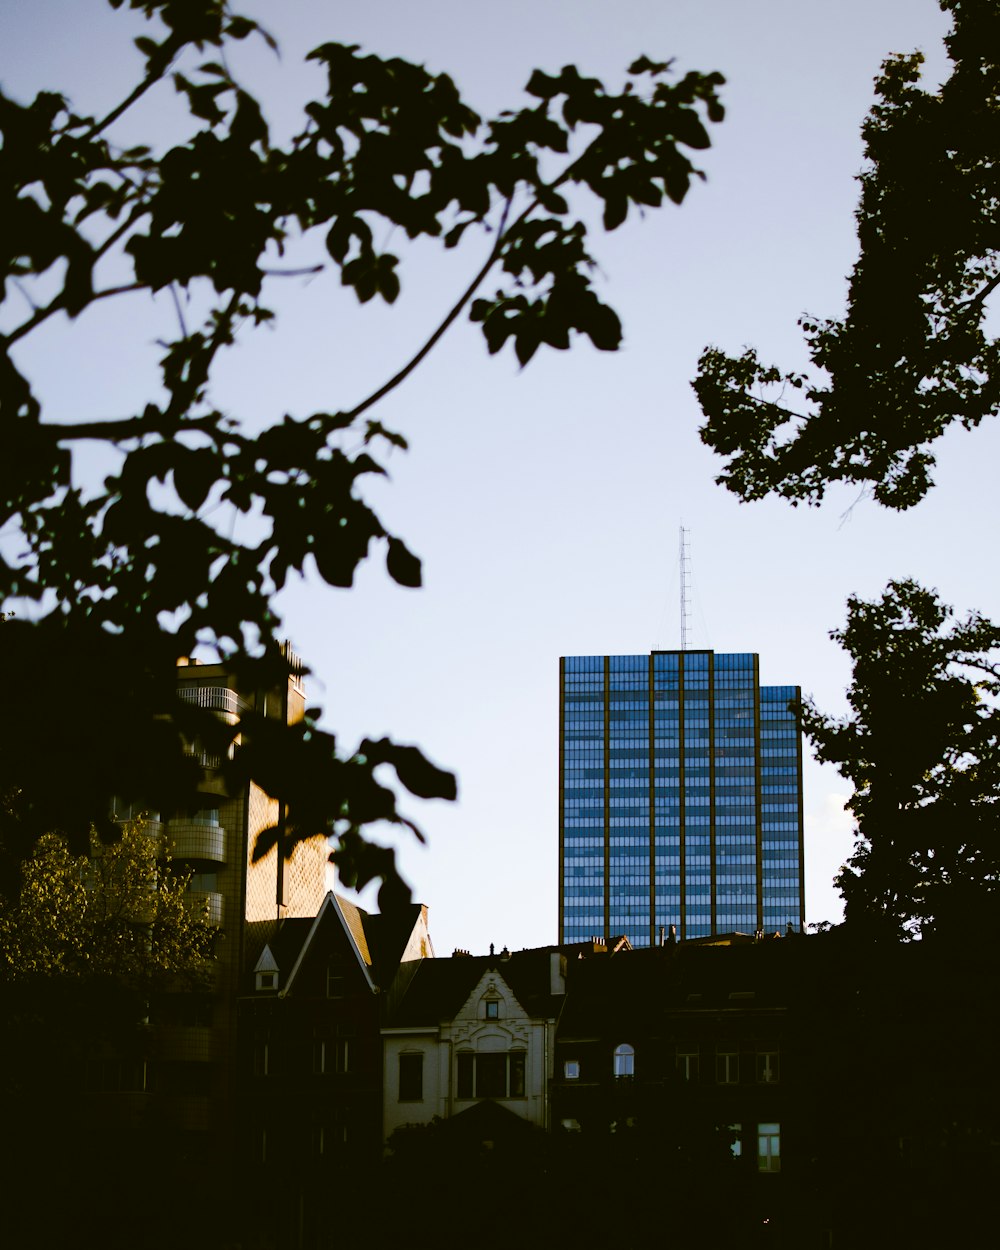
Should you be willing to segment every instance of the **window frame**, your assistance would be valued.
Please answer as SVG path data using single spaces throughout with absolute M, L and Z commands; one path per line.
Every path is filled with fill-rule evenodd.
M 397 1102 L 424 1102 L 424 1085 L 423 1081 L 424 1051 L 401 1051 L 398 1057 L 398 1069 Z
M 781 1171 L 781 1128 L 778 1122 L 757 1123 L 757 1172 L 773 1174 Z
M 716 1046 L 716 1085 L 740 1085 L 740 1052 L 738 1046 L 732 1043 L 732 1046 Z
M 780 1083 L 780 1049 L 776 1046 L 767 1046 L 758 1049 L 756 1053 L 756 1079 L 758 1084 L 767 1084 L 771 1085 Z
M 630 1043 L 622 1042 L 617 1045 L 613 1053 L 613 1073 L 615 1080 L 623 1081 L 635 1079 L 635 1049 Z
M 483 1051 L 461 1050 L 456 1053 L 455 1072 L 455 1098 L 460 1101 L 505 1101 L 526 1099 L 527 1095 L 528 1066 L 526 1049 L 515 1048 L 505 1051 Z M 501 1091 L 501 1074 L 503 1078 Z
M 696 1044 L 678 1045 L 675 1050 L 675 1069 L 680 1079 L 688 1083 L 697 1083 L 700 1078 L 700 1047 Z

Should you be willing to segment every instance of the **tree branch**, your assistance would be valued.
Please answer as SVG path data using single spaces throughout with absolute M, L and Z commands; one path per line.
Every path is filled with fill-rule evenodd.
M 458 316 L 499 257 L 507 236 L 512 229 L 523 221 L 538 204 L 536 198 L 508 228 L 506 223 L 512 200 L 508 199 L 505 205 L 495 242 L 485 262 L 442 321 L 412 358 L 389 380 L 354 408 L 342 414 L 352 421 L 378 402 L 405 380 L 430 352 Z
M 1000 284 L 1000 272 L 998 272 L 986 285 L 978 294 L 968 300 L 962 302 L 959 307 L 962 311 L 975 309 L 976 305 L 982 305 L 988 297 Z
M 39 427 L 47 433 L 51 433 L 57 444 L 73 441 L 104 440 L 114 444 L 151 434 L 163 435 L 163 431 L 143 416 L 118 419 L 110 419 L 62 425 L 55 422 L 44 423 Z M 175 423 L 171 425 L 171 435 L 178 432 L 211 433 L 217 430 L 218 424 L 215 413 L 182 422 L 179 432 Z M 225 439 L 238 442 L 244 441 L 240 435 L 227 433 Z
M 9 346 L 31 332 L 56 312 L 63 307 L 66 297 L 65 287 L 49 304 L 42 308 L 37 308 L 31 317 L 8 334 L 0 337 L 0 342 Z M 144 205 L 138 205 L 135 211 L 94 251 L 94 264 L 124 235 L 146 210 Z M 85 307 L 96 301 L 109 295 L 124 293 L 129 290 L 140 289 L 147 284 L 134 284 L 130 286 L 110 288 L 106 291 L 92 295 Z
M 260 272 L 266 276 L 292 277 L 299 276 L 311 276 L 316 275 L 324 271 L 325 267 L 321 262 L 312 266 L 299 268 L 283 269 L 269 269 L 261 268 Z
M 94 124 L 82 137 L 81 142 L 89 142 L 115 121 L 153 86 L 163 78 L 181 47 L 183 42 L 174 33 L 161 45 L 162 59 L 161 68 L 149 71 L 146 76 L 125 98 L 121 103 L 114 108 L 102 119 Z

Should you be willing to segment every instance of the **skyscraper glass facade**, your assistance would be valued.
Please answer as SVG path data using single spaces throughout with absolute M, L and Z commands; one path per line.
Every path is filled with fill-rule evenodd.
M 725 932 L 800 928 L 804 921 L 800 735 L 797 686 L 759 687 L 757 655 L 687 651 L 628 656 L 565 657 L 561 662 L 560 737 L 560 938 L 564 943 L 625 934 L 635 947 L 654 943 L 661 927 L 676 926 L 678 936 L 690 938 Z

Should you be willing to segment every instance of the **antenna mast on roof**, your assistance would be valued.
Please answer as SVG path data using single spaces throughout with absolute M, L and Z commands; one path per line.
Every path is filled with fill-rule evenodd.
M 688 597 L 689 581 L 689 561 L 688 546 L 689 532 L 682 523 L 679 530 L 680 596 L 680 649 L 684 652 L 687 648 L 689 621 Z

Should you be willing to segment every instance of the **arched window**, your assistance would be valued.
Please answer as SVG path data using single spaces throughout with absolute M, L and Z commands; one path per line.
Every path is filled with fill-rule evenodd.
M 615 1079 L 623 1079 L 632 1078 L 634 1074 L 634 1049 L 629 1043 L 622 1043 L 615 1048 L 613 1059 L 613 1070 Z

